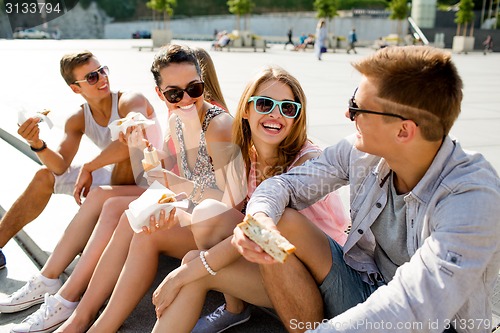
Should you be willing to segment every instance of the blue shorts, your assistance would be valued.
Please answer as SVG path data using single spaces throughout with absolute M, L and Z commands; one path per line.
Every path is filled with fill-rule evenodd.
M 360 274 L 345 263 L 343 256 L 343 250 L 341 246 L 328 236 L 332 256 L 332 266 L 329 272 L 320 287 L 320 292 L 322 296 L 324 304 L 324 318 L 330 319 L 342 313 L 360 303 L 364 302 L 382 283 L 378 285 L 371 285 L 363 281 Z M 453 326 L 442 333 L 457 333 Z
M 332 256 L 332 267 L 324 280 L 319 287 L 324 303 L 324 316 L 328 319 L 332 318 L 342 313 L 360 303 L 364 302 L 378 287 L 378 285 L 370 285 L 362 280 L 360 274 L 345 263 L 343 256 L 343 248 L 336 242 L 332 238 L 328 237 Z

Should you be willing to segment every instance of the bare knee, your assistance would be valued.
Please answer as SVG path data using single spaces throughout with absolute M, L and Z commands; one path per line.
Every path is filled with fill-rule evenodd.
M 293 237 L 294 234 L 300 234 L 304 228 L 304 224 L 310 223 L 307 218 L 296 210 L 290 208 L 286 208 L 284 212 L 277 225 L 279 231 L 286 237 Z
M 233 226 L 229 226 L 226 222 L 229 216 L 229 212 L 231 208 L 229 208 L 224 204 L 218 201 L 210 199 L 205 200 L 193 210 L 192 219 L 191 230 L 197 246 L 200 249 L 206 249 L 211 247 L 218 243 L 227 237 L 229 232 L 235 227 Z
M 103 206 L 102 210 L 102 214 L 115 217 L 118 220 L 124 212 L 128 205 L 128 203 L 132 200 L 125 200 L 124 197 L 112 197 L 105 200 Z
M 31 183 L 37 190 L 43 189 L 44 190 L 48 190 L 52 192 L 53 192 L 54 187 L 55 183 L 55 177 L 53 173 L 51 171 L 44 167 L 44 168 L 39 169 L 35 174 Z
M 106 194 L 106 190 L 105 190 L 99 186 L 91 188 L 91 189 L 89 193 L 86 197 L 86 201 L 92 200 L 93 201 L 100 202 L 104 202 L 105 198 L 107 197 Z

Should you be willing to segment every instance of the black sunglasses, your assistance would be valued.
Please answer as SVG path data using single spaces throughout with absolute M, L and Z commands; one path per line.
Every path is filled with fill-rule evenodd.
M 285 101 L 278 101 L 268 97 L 260 96 L 253 96 L 249 98 L 248 103 L 253 102 L 256 112 L 263 114 L 270 114 L 277 105 L 278 105 L 280 112 L 284 117 L 289 118 L 296 118 L 301 108 L 301 104 L 296 102 L 284 100 Z
M 78 80 L 73 82 L 75 83 L 79 83 L 86 82 L 90 85 L 95 85 L 99 80 L 99 75 L 108 76 L 109 74 L 109 68 L 106 66 L 102 66 L 97 69 L 85 75 L 84 80 Z
M 189 84 L 185 89 L 178 88 L 174 88 L 166 89 L 165 91 L 161 91 L 168 102 L 173 103 L 177 103 L 181 101 L 183 97 L 185 91 L 191 98 L 198 98 L 203 94 L 204 90 L 204 82 L 197 82 Z
M 359 88 L 356 88 L 352 96 L 349 100 L 349 117 L 351 121 L 354 121 L 357 114 L 358 113 L 363 113 L 379 115 L 394 117 L 398 118 L 402 120 L 410 120 L 400 115 L 392 113 L 386 113 L 368 110 L 360 109 L 356 103 L 355 100 L 355 95 L 358 89 Z

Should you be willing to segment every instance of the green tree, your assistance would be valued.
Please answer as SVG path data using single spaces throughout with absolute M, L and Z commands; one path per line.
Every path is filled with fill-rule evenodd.
M 397 29 L 398 39 L 401 39 L 403 33 L 402 30 L 402 26 L 403 20 L 407 19 L 408 13 L 408 9 L 407 0 L 392 0 L 389 4 L 388 8 L 391 12 L 391 13 L 389 17 L 391 20 L 397 20 Z
M 118 20 L 128 19 L 132 17 L 135 13 L 136 7 L 136 0 L 122 0 L 118 1 L 112 0 L 98 0 L 97 2 L 99 6 L 110 16 Z
M 315 0 L 313 4 L 314 9 L 317 11 L 317 17 L 320 18 L 326 18 L 329 20 L 333 18 L 338 15 L 337 11 L 338 5 L 337 0 Z
M 237 17 L 237 29 L 240 30 L 240 20 L 241 16 L 245 16 L 251 13 L 255 5 L 252 0 L 228 0 L 227 2 L 228 8 L 230 13 L 236 15 Z M 247 27 L 247 20 L 245 20 L 244 24 L 244 28 L 246 31 Z
M 328 22 L 328 31 L 330 31 L 330 27 L 332 26 L 331 21 L 334 17 L 338 15 L 337 11 L 338 5 L 338 0 L 315 0 L 313 4 L 314 9 L 317 11 L 316 17 L 321 18 L 326 18 Z
M 463 31 L 463 36 L 466 36 L 467 32 L 468 24 L 471 23 L 470 36 L 473 36 L 473 32 L 474 24 L 473 26 L 474 18 L 474 11 L 473 13 L 474 4 L 473 0 L 461 0 L 459 4 L 459 8 L 455 15 L 455 23 L 457 23 L 457 27 L 456 36 L 460 35 L 460 31 L 462 24 L 464 28 Z
M 173 9 L 177 4 L 176 0 L 149 0 L 146 4 L 147 7 L 162 14 L 163 14 L 163 28 L 167 30 L 168 30 L 168 25 L 170 17 L 173 15 Z

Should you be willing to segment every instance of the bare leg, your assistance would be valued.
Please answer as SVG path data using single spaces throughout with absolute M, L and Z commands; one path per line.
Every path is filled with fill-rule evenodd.
M 219 271 L 216 276 L 207 275 L 206 277 L 184 286 L 180 291 L 176 298 L 163 313 L 156 323 L 153 332 L 177 332 L 190 332 L 196 323 L 201 313 L 207 291 L 210 290 L 215 290 L 232 295 L 247 302 L 260 306 L 271 307 L 271 303 L 265 292 L 260 274 L 257 266 L 247 261 L 242 257 L 234 263 Z
M 323 318 L 323 301 L 317 286 L 323 281 L 330 269 L 332 262 L 328 240 L 325 235 L 302 215 L 293 209 L 286 209 L 278 225 L 279 231 L 297 247 L 296 251 L 284 264 L 266 265 L 260 266 L 266 289 L 269 296 L 282 321 L 287 328 L 289 332 L 300 332 L 304 330 L 295 330 L 290 327 L 291 319 L 301 322 L 320 322 Z
M 187 252 L 196 248 L 191 231 L 185 227 L 180 227 L 178 223 L 176 226 L 169 229 L 159 230 L 150 235 L 142 233 L 134 234 L 130 247 L 128 256 L 125 264 L 109 302 L 104 311 L 88 332 L 114 332 L 118 330 L 121 325 L 133 310 L 150 287 L 156 275 L 158 263 L 158 257 L 160 253 L 165 253 L 173 257 L 182 258 Z M 177 210 L 176 215 L 176 219 L 190 219 L 190 215 L 181 210 Z
M 45 208 L 53 192 L 55 182 L 55 178 L 51 171 L 45 168 L 41 168 L 36 174 L 26 189 L 6 213 L 0 221 L 0 248 L 5 246 L 8 241 L 12 238 L 26 225 L 38 217 Z
M 136 185 L 130 159 L 127 159 L 114 165 L 111 177 L 111 185 Z
M 106 200 L 113 196 L 124 195 L 139 195 L 144 190 L 136 186 L 121 186 L 117 187 L 103 186 L 92 189 L 77 213 L 67 228 L 41 271 L 42 275 L 48 278 L 58 278 L 71 262 L 85 247 L 100 215 Z M 115 219 L 112 222 L 113 224 L 110 235 L 102 235 L 105 239 L 104 247 L 108 241 L 121 214 L 126 209 L 126 205 Z M 112 215 L 101 216 L 100 219 L 109 220 Z M 103 249 L 100 249 L 99 256 Z
M 58 293 L 67 300 L 75 302 L 79 301 L 88 285 L 99 259 L 110 239 L 119 221 L 121 215 L 128 206 L 128 204 L 137 198 L 137 196 L 128 196 L 126 197 L 113 197 L 108 199 L 105 203 L 98 223 L 75 269 L 66 282 L 62 287 Z
M 118 225 L 109 243 L 103 253 L 96 267 L 86 291 L 74 313 L 70 317 L 56 332 L 85 332 L 87 328 L 96 315 L 101 307 L 112 292 L 126 258 L 133 233 L 125 214 L 122 214 Z
M 214 246 L 231 235 L 236 224 L 242 221 L 244 217 L 242 213 L 233 208 L 228 207 L 219 201 L 207 199 L 197 206 L 193 212 L 192 225 L 191 229 L 199 250 L 207 250 Z M 224 294 L 227 310 L 232 313 L 241 313 L 245 308 L 244 302 L 230 295 Z

